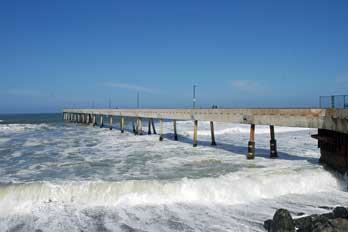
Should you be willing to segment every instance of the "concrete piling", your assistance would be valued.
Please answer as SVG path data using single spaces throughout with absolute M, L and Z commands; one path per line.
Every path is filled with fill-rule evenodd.
M 248 145 L 248 150 L 247 159 L 254 159 L 255 155 L 255 124 L 251 124 L 250 131 L 250 137 Z
M 214 127 L 214 122 L 212 121 L 210 121 L 211 136 L 211 144 L 212 146 L 216 146 L 215 138 Z
M 275 137 L 274 128 L 274 126 L 272 125 L 270 125 L 270 133 L 271 137 L 270 142 L 270 158 L 276 158 L 278 157 L 277 152 L 277 145 Z
M 159 141 L 163 141 L 163 119 L 160 119 L 160 132 Z
M 148 135 L 151 135 L 151 119 L 149 119 L 148 122 Z
M 142 126 L 142 119 L 139 117 L 137 120 L 137 134 L 139 135 L 143 135 Z
M 104 127 L 103 120 L 103 115 L 100 115 L 100 128 L 103 128 Z
M 96 120 L 96 116 L 97 115 L 93 114 L 93 126 L 95 127 L 97 124 Z
M 113 124 L 113 120 L 111 115 L 109 115 L 109 129 L 112 130 L 113 129 L 113 125 L 111 124 Z
M 197 145 L 197 134 L 198 124 L 198 120 L 194 120 L 194 126 L 193 141 L 193 147 L 196 147 Z
M 173 120 L 174 134 L 174 140 L 177 141 L 178 139 L 177 133 L 176 120 Z
M 124 133 L 124 117 L 121 117 L 120 120 L 120 125 L 121 133 Z
M 154 121 L 155 120 L 151 119 L 152 129 L 153 127 L 153 133 L 156 134 L 157 134 L 156 131 L 154 123 Z
M 132 121 L 132 127 L 134 135 L 137 135 L 137 133 L 134 121 Z

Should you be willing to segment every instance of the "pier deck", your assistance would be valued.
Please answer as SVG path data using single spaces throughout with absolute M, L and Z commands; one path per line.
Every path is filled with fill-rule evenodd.
M 321 152 L 321 156 L 320 161 L 343 173 L 348 172 L 348 109 L 320 108 L 230 108 L 226 109 L 63 109 L 64 120 L 73 122 L 97 125 L 96 115 L 99 115 L 100 119 L 99 123 L 100 127 L 104 126 L 103 116 L 109 116 L 109 127 L 112 131 L 112 116 L 116 116 L 120 117 L 120 128 L 122 133 L 124 132 L 125 122 L 126 118 L 131 118 L 133 131 L 135 135 L 143 135 L 142 123 L 142 119 L 147 119 L 148 123 L 148 134 L 151 134 L 151 126 L 154 134 L 156 131 L 153 119 L 160 119 L 159 141 L 163 141 L 163 120 L 173 120 L 174 139 L 177 140 L 176 120 L 192 120 L 194 132 L 193 135 L 193 147 L 197 146 L 197 139 L 198 121 L 210 121 L 212 145 L 216 145 L 214 131 L 214 122 L 236 123 L 243 124 L 250 124 L 250 136 L 248 146 L 247 159 L 254 159 L 255 155 L 255 125 L 270 125 L 270 158 L 274 158 L 278 157 L 277 148 L 277 144 L 274 131 L 274 126 L 314 128 L 318 128 L 318 134 L 311 136 L 318 140 L 318 146 Z

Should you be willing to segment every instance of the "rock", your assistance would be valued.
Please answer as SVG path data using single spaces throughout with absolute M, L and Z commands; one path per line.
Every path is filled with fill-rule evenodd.
M 272 221 L 271 219 L 264 221 L 264 228 L 268 231 L 270 231 L 271 227 Z
M 273 232 L 295 232 L 295 227 L 294 222 L 288 210 L 284 209 L 278 209 L 274 215 L 271 225 L 271 227 L 270 231 Z
M 297 232 L 307 232 L 312 230 L 312 217 L 310 216 L 305 216 L 307 217 L 302 217 L 294 220 L 294 223 L 297 229 L 298 229 Z
M 341 218 L 337 218 L 337 219 L 330 220 L 331 227 L 332 226 L 335 230 L 337 232 L 347 232 L 348 230 L 348 220 L 346 219 Z
M 334 218 L 348 218 L 348 210 L 346 208 L 342 207 L 337 207 L 333 210 Z
M 329 222 L 329 218 L 327 216 L 323 215 L 316 215 L 312 217 L 312 232 L 333 232 L 334 230 Z

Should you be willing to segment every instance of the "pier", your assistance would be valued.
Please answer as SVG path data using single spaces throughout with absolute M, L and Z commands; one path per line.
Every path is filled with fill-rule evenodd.
M 142 130 L 142 124 L 145 119 L 148 123 L 148 134 L 151 134 L 151 127 L 154 134 L 157 134 L 153 120 L 156 119 L 160 121 L 159 137 L 159 141 L 163 141 L 163 120 L 173 120 L 173 125 L 174 139 L 178 141 L 176 120 L 189 120 L 193 122 L 193 147 L 197 146 L 199 121 L 206 121 L 210 122 L 211 134 L 211 146 L 216 145 L 214 130 L 214 122 L 218 122 L 244 124 L 250 124 L 250 137 L 247 146 L 248 147 L 246 155 L 247 159 L 254 159 L 255 155 L 255 132 L 257 129 L 257 125 L 269 125 L 270 129 L 270 158 L 278 157 L 276 137 L 274 130 L 274 126 L 313 128 L 318 129 L 318 134 L 311 136 L 318 140 L 318 146 L 321 151 L 320 161 L 328 165 L 338 171 L 343 173 L 348 171 L 348 109 L 320 108 L 230 108 L 226 109 L 64 109 L 63 114 L 64 120 L 80 123 L 96 125 L 96 116 L 100 117 L 99 127 L 104 127 L 103 117 L 109 117 L 109 129 L 112 130 L 112 116 L 120 117 L 120 129 L 123 134 L 126 120 L 131 120 L 134 134 L 139 135 L 144 134 Z

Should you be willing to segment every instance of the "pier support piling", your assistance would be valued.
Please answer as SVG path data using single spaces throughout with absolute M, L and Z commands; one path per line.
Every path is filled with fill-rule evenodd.
M 194 120 L 194 126 L 193 141 L 193 147 L 196 147 L 197 145 L 197 134 L 198 124 L 198 120 Z
M 100 128 L 103 128 L 104 127 L 103 120 L 103 115 L 100 115 Z
M 247 159 L 254 159 L 255 155 L 255 124 L 251 124 L 250 131 L 250 137 L 248 145 L 248 150 Z
M 112 130 L 113 128 L 113 120 L 111 114 L 109 117 L 109 129 Z
M 148 135 L 151 135 L 151 119 L 149 119 L 148 122 Z
M 164 120 L 160 119 L 160 132 L 159 141 L 163 141 L 163 121 Z
M 215 138 L 214 127 L 214 122 L 212 121 L 210 121 L 211 136 L 211 144 L 212 146 L 216 146 Z
M 176 120 L 173 121 L 174 133 L 174 140 L 177 141 L 178 139 L 177 132 L 177 128 L 176 124 L 177 126 Z
M 139 117 L 137 120 L 137 131 L 138 135 L 143 135 L 142 126 L 142 119 Z
M 93 126 L 95 127 L 97 125 L 96 120 L 96 115 L 93 114 L 92 118 L 93 116 Z
M 270 125 L 270 133 L 271 137 L 270 142 L 270 158 L 276 158 L 278 157 L 277 150 L 277 143 L 275 138 L 274 127 L 273 125 Z
M 134 135 L 137 135 L 137 133 L 134 121 L 132 121 L 132 127 Z
M 120 125 L 121 133 L 124 133 L 124 117 L 121 117 L 120 120 Z
M 153 133 L 156 134 L 157 134 L 156 131 L 154 123 L 154 121 L 155 120 L 151 119 L 152 129 L 153 127 Z

